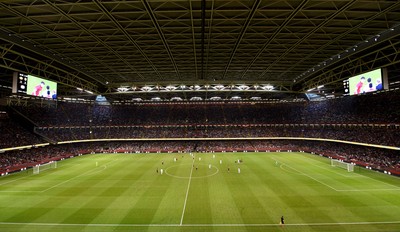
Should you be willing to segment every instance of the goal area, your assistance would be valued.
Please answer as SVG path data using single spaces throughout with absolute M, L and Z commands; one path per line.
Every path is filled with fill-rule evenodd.
M 39 173 L 50 169 L 54 169 L 57 168 L 57 161 L 53 161 L 48 163 L 42 164 L 40 164 L 33 167 L 33 174 L 39 174 Z
M 347 163 L 340 160 L 335 159 L 331 159 L 331 166 L 337 167 L 345 169 L 349 172 L 354 172 L 354 166 L 356 166 L 352 163 Z

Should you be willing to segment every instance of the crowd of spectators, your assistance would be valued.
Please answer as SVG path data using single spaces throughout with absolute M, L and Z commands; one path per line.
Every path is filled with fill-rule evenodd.
M 266 103 L 251 103 L 247 102 L 237 103 L 211 103 L 203 104 L 197 103 L 183 104 L 151 104 L 115 105 L 108 106 L 82 103 L 59 102 L 57 108 L 25 107 L 20 107 L 16 109 L 31 119 L 40 126 L 45 127 L 80 126 L 86 125 L 97 126 L 155 125 L 208 125 L 231 124 L 349 124 L 387 124 L 400 123 L 400 96 L 399 91 L 391 91 L 382 93 L 362 96 L 351 96 L 322 101 Z
M 400 95 L 398 90 L 383 93 L 359 96 L 353 96 L 317 102 L 256 103 L 246 102 L 242 103 L 174 104 L 141 104 L 108 106 L 83 103 L 60 102 L 57 108 L 29 107 L 20 107 L 16 109 L 32 120 L 38 127 L 37 131 L 46 140 L 56 142 L 60 141 L 90 139 L 148 138 L 212 138 L 235 137 L 298 137 L 334 139 L 393 146 L 400 146 L 399 134 L 400 116 Z M 31 138 L 36 138 L 30 133 L 18 133 L 18 126 L 3 123 L 2 128 L 5 133 L 0 147 L 13 146 L 19 141 L 8 138 L 23 137 L 22 141 L 29 143 Z M 277 126 L 284 123 L 286 126 Z
M 79 153 L 80 150 L 86 149 L 90 149 L 92 146 L 89 144 L 71 144 L 67 145 L 51 146 L 42 147 L 38 147 L 29 149 L 17 150 L 8 151 L 0 154 L 0 172 L 4 172 L 12 170 L 16 167 L 19 169 L 23 167 L 30 167 L 40 163 L 47 162 L 55 158 L 59 158 L 60 159 L 66 157 L 73 156 Z
M 168 152 L 210 152 L 233 151 L 285 151 L 287 150 L 312 152 L 329 157 L 335 157 L 350 162 L 361 162 L 364 166 L 368 166 L 382 170 L 389 170 L 400 173 L 400 159 L 398 155 L 398 151 L 369 147 L 346 144 L 337 145 L 337 143 L 330 142 L 310 141 L 298 141 L 276 140 L 257 141 L 253 140 L 242 140 L 238 141 L 158 141 L 136 142 L 98 142 L 71 144 L 55 145 L 24 150 L 11 151 L 0 154 L 0 173 L 7 171 L 13 170 L 13 167 L 22 167 L 44 162 L 50 160 L 65 158 L 80 154 L 99 153 L 107 153 Z
M 103 106 L 94 104 L 59 102 L 57 107 L 38 107 L 22 106 L 6 110 L 15 110 L 31 120 L 36 127 L 35 133 L 14 119 L 2 113 L 0 119 L 0 148 L 11 147 L 49 142 L 54 143 L 62 141 L 93 139 L 133 139 L 196 138 L 248 138 L 271 137 L 322 138 L 400 147 L 400 95 L 398 90 L 376 94 L 340 98 L 317 102 L 255 103 L 244 102 L 240 103 L 229 103 L 185 104 L 143 104 Z M 372 148 L 327 142 L 274 140 L 268 141 L 250 141 L 244 142 L 239 141 L 229 142 L 214 141 L 194 142 L 153 142 L 107 143 L 106 147 L 95 142 L 70 145 L 62 145 L 7 152 L 0 154 L 0 170 L 29 163 L 41 162 L 52 158 L 81 152 L 85 149 L 98 152 L 107 151 L 161 151 L 177 150 L 181 151 L 196 150 L 200 152 L 214 150 L 261 150 L 265 148 L 304 150 L 335 154 L 347 160 L 355 160 L 366 163 L 373 163 L 376 167 L 393 168 L 399 169 L 399 156 L 392 150 Z
M 37 144 L 43 142 L 43 139 L 42 139 L 32 131 L 26 128 L 14 120 L 9 117 L 5 110 L 0 119 L 0 148 L 13 147 L 28 145 Z
M 155 138 L 247 138 L 270 137 L 287 137 L 310 138 L 319 138 L 339 140 L 391 146 L 400 146 L 400 129 L 396 129 L 377 127 L 370 127 L 350 126 L 346 127 L 336 126 L 326 126 L 322 127 L 308 126 L 252 126 L 238 125 L 236 126 L 186 126 L 182 127 L 168 126 L 157 126 L 149 127 L 145 126 L 131 127 L 106 127 L 64 128 L 52 128 L 38 129 L 37 132 L 56 142 L 63 141 L 93 139 L 124 139 L 128 138 L 132 139 Z

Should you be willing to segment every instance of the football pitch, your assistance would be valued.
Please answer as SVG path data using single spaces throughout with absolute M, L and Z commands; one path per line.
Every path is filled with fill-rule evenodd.
M 47 170 L 35 175 L 29 170 L 0 178 L 0 231 L 297 231 L 400 231 L 400 179 L 395 177 L 356 167 L 354 172 L 331 166 L 329 159 L 315 155 L 304 153 L 273 152 L 269 153 L 241 153 L 196 153 L 192 156 L 188 154 L 96 154 L 80 156 L 58 162 L 56 169 Z M 279 224 L 282 215 L 285 219 L 285 226 Z

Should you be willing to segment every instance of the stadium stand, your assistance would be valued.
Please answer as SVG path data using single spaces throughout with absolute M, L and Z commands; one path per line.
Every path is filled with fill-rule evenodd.
M 332 126 L 317 127 L 276 126 L 253 126 L 239 125 L 237 126 L 186 126 L 182 127 L 166 126 L 160 126 L 148 127 L 144 126 L 130 127 L 102 127 L 98 128 L 94 127 L 54 128 L 45 128 L 36 131 L 57 142 L 62 141 L 93 139 L 124 139 L 128 138 L 132 139 L 145 138 L 239 138 L 247 138 L 251 137 L 255 138 L 262 137 L 290 137 L 313 138 L 320 138 L 341 140 L 392 146 L 400 146 L 400 141 L 397 139 L 400 135 L 399 129 L 382 128 L 380 127 L 375 128 L 371 127 L 366 128 L 359 126 L 342 127 Z
M 108 143 L 100 145 L 96 142 L 70 145 L 62 145 L 18 151 L 8 151 L 1 155 L 1 171 L 17 170 L 21 167 L 28 167 L 33 164 L 55 159 L 59 159 L 93 151 L 98 152 L 108 151 L 115 152 L 154 152 L 183 151 L 196 150 L 200 152 L 213 151 L 250 150 L 274 150 L 285 149 L 310 151 L 350 161 L 358 162 L 364 166 L 372 166 L 376 169 L 398 171 L 400 159 L 396 155 L 398 151 L 343 144 L 337 146 L 331 142 L 275 140 L 271 141 L 206 141 L 200 142 L 204 138 L 257 138 L 284 137 L 329 139 L 399 147 L 400 127 L 400 96 L 398 90 L 376 94 L 339 98 L 325 101 L 265 103 L 225 103 L 221 102 L 205 104 L 154 104 L 148 103 L 144 104 L 104 106 L 82 103 L 59 102 L 57 107 L 38 107 L 20 106 L 12 108 L 2 108 L 3 113 L 0 120 L 1 132 L 0 149 L 4 148 L 48 142 L 53 144 L 64 141 L 94 139 L 182 139 L 197 138 L 198 142 L 168 142 L 164 141 L 152 142 Z M 24 124 L 8 117 L 8 113 L 22 116 L 32 123 L 35 128 L 35 134 Z
M 29 117 L 40 126 L 45 127 L 76 126 L 97 126 L 151 125 L 182 125 L 205 124 L 209 125 L 224 124 L 342 124 L 388 124 L 400 122 L 400 96 L 399 91 L 390 91 L 377 94 L 371 94 L 360 96 L 351 96 L 322 101 L 299 102 L 265 103 L 243 102 L 234 104 L 230 103 L 188 104 L 165 104 L 147 103 L 139 104 L 106 106 L 93 104 L 60 102 L 57 108 L 15 107 L 19 111 Z
M 43 140 L 39 136 L 35 134 L 30 130 L 21 125 L 20 123 L 9 117 L 6 111 L 2 111 L 2 113 L 0 119 L 0 148 L 14 147 L 27 145 L 36 144 L 43 142 Z
M 92 104 L 61 102 L 57 108 L 20 107 L 15 109 L 37 124 L 36 132 L 54 142 L 73 140 L 92 139 L 152 138 L 200 138 L 265 137 L 297 137 L 333 139 L 393 146 L 399 146 L 399 132 L 400 114 L 399 107 L 400 98 L 399 91 L 391 91 L 378 94 L 372 94 L 354 97 L 347 97 L 323 101 L 311 102 L 258 103 L 239 103 L 235 104 L 221 103 L 199 104 L 145 104 L 102 106 Z

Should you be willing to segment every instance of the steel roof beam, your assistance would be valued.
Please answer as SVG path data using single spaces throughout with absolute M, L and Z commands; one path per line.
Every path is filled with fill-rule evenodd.
M 309 1 L 310 0 L 303 0 L 292 12 L 278 28 L 274 32 L 272 36 L 264 43 L 262 47 L 259 51 L 253 58 L 252 60 L 246 68 L 242 73 L 241 77 L 243 78 L 248 71 L 249 71 L 251 67 L 261 55 L 265 50 L 278 35 L 298 13 L 298 12 L 302 10 Z
M 316 31 L 320 29 L 327 24 L 338 15 L 339 15 L 354 4 L 357 0 L 353 0 L 347 3 L 335 12 L 332 14 L 321 23 L 319 25 L 315 26 L 313 30 L 309 32 L 306 36 L 303 37 L 299 40 L 293 45 L 290 48 L 286 49 L 286 51 L 280 55 L 280 57 L 276 59 L 273 63 L 269 65 L 267 69 L 260 75 L 263 76 L 275 65 L 282 59 L 299 45 L 303 42 L 309 37 Z
M 61 36 L 57 33 L 49 29 L 42 24 L 36 21 L 14 9 L 10 7 L 3 3 L 0 3 L 0 6 L 18 16 L 38 27 L 49 34 L 51 34 L 63 41 L 68 45 L 72 47 L 74 47 L 83 52 L 85 52 L 83 49 Z M 100 83 L 102 83 L 105 81 L 92 77 L 94 76 L 88 75 L 90 77 Z M 100 61 L 95 57 L 88 54 L 86 55 L 90 56 L 93 60 L 100 62 L 98 63 L 103 63 Z M 106 67 L 108 67 L 107 64 L 102 64 Z
M 179 79 L 181 78 L 180 75 L 179 70 L 170 48 L 164 34 L 163 33 L 155 15 L 154 14 L 151 8 L 151 7 L 147 1 L 148 0 L 141 0 L 143 5 L 145 8 L 147 13 L 150 17 L 153 24 L 158 33 L 159 37 L 160 37 L 163 44 L 167 52 L 173 66 L 176 73 L 177 78 Z
M 153 63 L 146 54 L 143 50 L 128 32 L 118 21 L 104 5 L 98 0 L 94 0 L 94 2 L 99 9 L 109 18 L 128 39 L 140 53 L 145 59 L 149 64 L 157 75 L 160 77 L 162 76 L 157 69 Z
M 76 20 L 67 13 L 65 12 L 59 7 L 52 2 L 48 0 L 42 0 L 45 2 L 62 15 L 66 18 L 72 22 L 83 31 L 88 34 L 99 43 L 116 55 L 120 60 L 122 62 L 129 67 L 135 72 L 136 72 L 136 69 L 128 62 L 122 57 L 119 55 L 117 51 L 116 51 L 101 39 L 96 36 L 92 31 L 83 26 Z M 136 73 L 142 78 L 144 78 L 140 73 Z M 122 76 L 121 76 L 119 77 L 126 78 Z
M 242 27 L 238 37 L 230 55 L 229 61 L 228 62 L 225 68 L 224 75 L 223 73 L 222 79 L 225 79 L 227 73 L 234 57 L 239 45 L 241 42 L 247 30 L 249 25 L 255 14 L 255 13 L 259 6 L 261 2 L 261 0 L 256 0 L 253 5 L 243 26 Z
M 377 14 L 366 20 L 365 20 L 350 30 L 344 33 L 341 33 L 338 37 L 331 41 L 326 41 L 328 42 L 317 51 L 314 51 L 297 62 L 294 66 L 295 66 L 303 61 L 308 59 L 315 54 L 315 53 L 320 52 L 326 48 L 328 46 L 338 42 L 338 41 L 346 36 L 352 31 L 356 30 L 366 25 L 370 22 L 376 18 L 389 11 L 396 8 L 396 7 L 400 6 L 400 2 L 398 2 L 385 9 L 378 14 Z M 300 82 L 306 78 L 306 76 L 296 81 L 299 82 Z M 356 42 L 356 44 L 351 45 L 354 46 L 358 43 Z
M 195 74 L 195 78 L 198 79 L 198 70 L 197 59 L 196 48 L 195 33 L 195 29 L 193 16 L 193 12 L 192 1 L 189 1 L 190 7 L 191 26 L 192 36 L 193 50 L 194 60 Z

